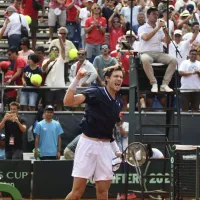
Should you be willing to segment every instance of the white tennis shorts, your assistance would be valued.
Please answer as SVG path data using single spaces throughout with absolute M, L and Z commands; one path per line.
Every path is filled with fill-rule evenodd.
M 94 181 L 108 180 L 112 180 L 114 175 L 112 169 L 112 159 L 114 154 L 111 147 L 110 142 L 95 141 L 85 137 L 81 136 L 76 148 L 74 162 L 72 174 L 73 177 L 77 177 L 82 178 L 89 179 L 93 178 Z

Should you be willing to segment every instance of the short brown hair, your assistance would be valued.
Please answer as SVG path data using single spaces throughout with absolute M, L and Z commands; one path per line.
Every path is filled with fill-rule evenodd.
M 20 104 L 19 103 L 14 101 L 15 102 L 11 102 L 9 105 L 9 107 L 14 106 L 16 106 L 19 111 L 20 107 Z

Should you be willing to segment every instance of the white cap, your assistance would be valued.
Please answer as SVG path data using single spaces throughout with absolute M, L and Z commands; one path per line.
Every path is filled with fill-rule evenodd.
M 86 2 L 90 2 L 94 3 L 94 0 L 86 0 Z
M 126 32 L 126 36 L 130 35 L 129 36 L 131 35 L 135 37 L 136 38 L 137 38 L 136 34 L 132 31 L 130 30 Z
M 174 35 L 176 35 L 177 34 L 182 35 L 182 30 L 177 29 L 177 30 L 174 31 Z

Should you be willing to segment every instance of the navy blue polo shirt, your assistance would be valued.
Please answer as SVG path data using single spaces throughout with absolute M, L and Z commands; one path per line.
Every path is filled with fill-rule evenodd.
M 87 103 L 84 116 L 80 124 L 82 128 L 83 132 L 86 136 L 95 138 L 104 139 L 108 139 L 113 140 L 113 131 L 115 124 L 115 123 L 119 121 L 119 112 L 121 111 L 122 107 L 122 102 L 119 96 L 117 94 L 115 99 L 113 99 L 105 87 L 99 88 L 101 87 L 91 87 L 82 92 L 82 93 L 86 98 L 84 103 Z

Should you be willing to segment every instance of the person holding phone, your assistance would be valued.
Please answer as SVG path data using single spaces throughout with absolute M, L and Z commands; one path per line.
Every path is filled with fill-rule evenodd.
M 4 128 L 5 130 L 5 147 L 6 159 L 11 159 L 18 160 L 22 159 L 23 155 L 23 142 L 22 138 L 24 133 L 25 133 L 27 128 L 26 123 L 26 121 L 20 117 L 19 116 L 18 112 L 19 112 L 20 107 L 19 103 L 15 102 L 11 102 L 9 105 L 10 109 L 10 112 L 5 114 L 5 115 L 0 123 L 0 130 Z
M 65 87 L 64 72 L 65 49 L 64 43 L 62 39 L 62 35 L 58 34 L 59 41 L 61 48 L 61 53 L 57 46 L 53 46 L 50 48 L 49 59 L 44 60 L 42 65 L 42 69 L 46 74 L 45 85 L 49 87 L 52 87 L 52 89 L 48 89 L 46 94 L 45 103 L 47 105 L 56 105 L 56 110 L 61 112 L 62 108 L 62 102 L 65 94 L 63 89 L 59 89 L 59 87 Z

